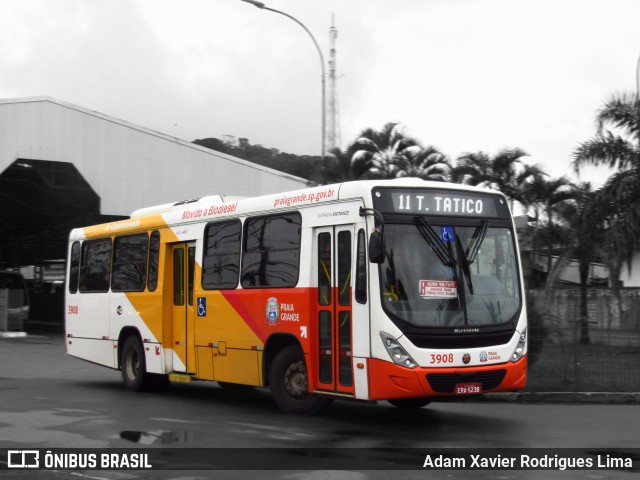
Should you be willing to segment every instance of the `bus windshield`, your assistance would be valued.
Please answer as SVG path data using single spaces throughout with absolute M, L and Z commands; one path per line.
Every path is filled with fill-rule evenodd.
M 510 321 L 519 311 L 521 304 L 514 240 L 511 230 L 503 226 L 492 226 L 489 221 L 481 221 L 474 225 L 432 224 L 423 218 L 417 216 L 414 222 L 385 224 L 386 255 L 380 269 L 382 300 L 384 308 L 393 320 L 398 319 L 415 327 L 452 327 L 468 325 L 497 325 Z

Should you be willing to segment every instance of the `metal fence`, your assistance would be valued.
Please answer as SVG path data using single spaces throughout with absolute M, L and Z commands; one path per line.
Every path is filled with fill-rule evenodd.
M 588 290 L 588 343 L 581 342 L 580 291 L 576 289 L 557 290 L 548 298 L 540 291 L 530 291 L 530 333 L 529 337 L 530 353 L 530 364 L 527 391 L 634 392 L 640 392 L 640 289 L 618 289 L 598 288 Z

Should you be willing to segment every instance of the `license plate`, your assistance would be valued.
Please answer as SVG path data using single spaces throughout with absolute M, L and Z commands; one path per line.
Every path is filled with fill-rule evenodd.
M 462 384 L 456 384 L 455 389 L 455 395 L 465 395 L 482 394 L 482 383 L 464 383 Z

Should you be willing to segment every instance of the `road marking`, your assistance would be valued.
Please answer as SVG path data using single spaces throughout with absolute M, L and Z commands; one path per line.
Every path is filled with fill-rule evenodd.
M 152 417 L 151 420 L 163 421 L 166 422 L 179 423 L 196 424 L 200 424 L 204 422 L 200 421 L 195 421 L 179 419 L 166 418 L 158 417 Z
M 78 477 L 91 480 L 112 480 L 107 477 L 101 477 L 93 476 L 75 472 L 68 472 L 69 475 Z M 63 473 L 62 471 L 52 470 L 49 471 L 54 471 L 57 473 Z

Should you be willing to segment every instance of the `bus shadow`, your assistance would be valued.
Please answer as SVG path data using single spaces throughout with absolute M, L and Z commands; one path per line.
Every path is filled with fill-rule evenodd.
M 172 383 L 165 388 L 157 391 L 151 391 L 133 392 L 125 389 L 120 381 L 97 380 L 78 382 L 73 386 L 94 391 L 101 391 L 124 401 L 134 399 L 154 399 L 154 404 L 161 406 L 167 402 L 173 406 L 180 405 L 180 411 L 187 411 L 191 408 L 200 408 L 204 406 L 230 406 L 255 409 L 257 414 L 266 411 L 275 412 L 281 412 L 273 403 L 268 389 L 247 387 L 240 390 L 224 389 L 215 382 L 195 382 L 190 384 Z
M 192 412 L 179 417 L 188 419 L 192 417 L 207 421 L 218 415 L 223 415 L 227 420 L 241 422 L 252 421 L 280 425 L 284 428 L 307 429 L 315 434 L 309 440 L 316 447 L 340 447 L 405 448 L 409 446 L 430 447 L 441 447 L 443 441 L 456 445 L 463 437 L 466 445 L 485 446 L 489 435 L 493 438 L 509 438 L 520 426 L 516 415 L 496 415 L 490 404 L 466 402 L 435 402 L 421 409 L 402 410 L 385 402 L 371 403 L 364 402 L 336 401 L 314 416 L 299 416 L 283 413 L 275 404 L 268 389 L 258 388 L 227 389 L 221 387 L 215 382 L 196 382 L 189 384 L 173 383 L 160 392 L 132 392 L 125 389 L 121 383 L 112 381 L 87 381 L 76 385 L 113 401 L 114 415 L 123 403 L 130 409 L 139 410 L 147 415 L 162 417 L 169 411 Z

